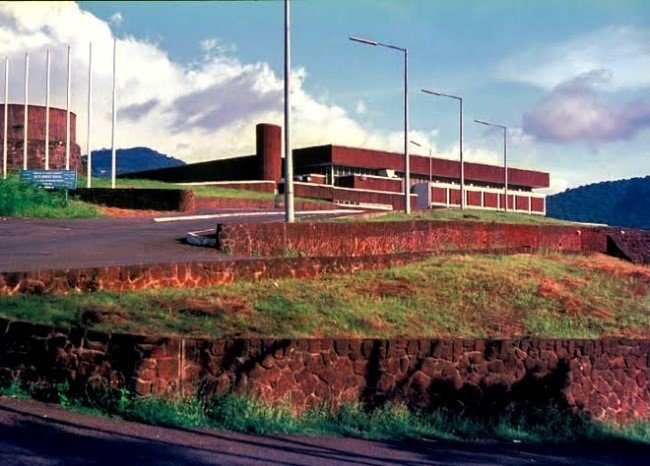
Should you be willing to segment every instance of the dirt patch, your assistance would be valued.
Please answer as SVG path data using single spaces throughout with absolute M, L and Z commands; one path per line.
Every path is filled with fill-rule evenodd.
M 556 280 L 549 278 L 545 278 L 540 283 L 537 294 L 541 297 L 553 300 L 562 304 L 561 312 L 568 315 L 575 316 L 579 314 L 587 314 L 602 319 L 607 319 L 611 317 L 611 313 L 602 309 L 598 304 L 600 298 L 594 297 L 588 304 L 574 295 L 575 288 L 588 281 L 583 279 L 568 279 Z
M 602 271 L 620 277 L 631 278 L 636 280 L 640 280 L 646 284 L 650 284 L 650 268 L 648 267 L 633 264 L 626 261 L 603 254 L 595 254 L 584 260 L 577 260 L 579 266 Z
M 389 324 L 383 320 L 379 319 L 361 318 L 358 322 L 358 326 L 366 329 L 370 329 L 380 331 L 389 328 Z

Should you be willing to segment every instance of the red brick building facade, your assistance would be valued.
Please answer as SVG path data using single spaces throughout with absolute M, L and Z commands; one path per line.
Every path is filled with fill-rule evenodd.
M 301 197 L 322 199 L 343 204 L 402 210 L 404 206 L 404 155 L 400 153 L 332 145 L 323 145 L 292 150 L 295 176 L 294 194 Z M 257 154 L 125 175 L 132 178 L 147 178 L 173 182 L 196 182 L 233 185 L 238 181 L 250 186 L 250 181 L 263 180 L 275 182 L 279 192 L 283 192 L 281 127 L 261 123 L 256 130 Z M 460 206 L 460 163 L 457 161 L 410 154 L 411 206 L 419 208 Z M 501 210 L 505 208 L 504 170 L 502 166 L 465 162 L 465 202 L 468 208 Z M 549 173 L 518 168 L 508 168 L 508 210 L 545 215 L 545 196 L 532 190 L 549 187 Z

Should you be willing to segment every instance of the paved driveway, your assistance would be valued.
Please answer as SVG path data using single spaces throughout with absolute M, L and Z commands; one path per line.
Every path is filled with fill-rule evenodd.
M 0 219 L 0 272 L 74 268 L 117 265 L 131 265 L 176 262 L 230 260 L 233 256 L 221 254 L 217 250 L 187 245 L 183 241 L 187 232 L 191 231 L 215 229 L 217 223 L 234 223 L 283 221 L 283 212 L 223 211 L 208 215 L 189 217 L 172 221 L 156 221 L 152 218 L 109 218 L 66 220 L 32 219 Z M 329 212 L 306 214 L 309 215 L 335 215 Z

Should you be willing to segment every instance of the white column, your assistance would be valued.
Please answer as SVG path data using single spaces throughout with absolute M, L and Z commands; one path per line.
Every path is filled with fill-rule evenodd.
M 87 188 L 91 188 L 92 159 L 91 148 L 91 112 L 92 90 L 92 41 L 89 45 L 89 56 L 88 79 L 88 91 L 87 114 L 87 184 Z
M 114 38 L 113 63 L 113 72 L 112 95 L 112 118 L 111 141 L 111 188 L 115 189 L 116 183 L 116 159 L 115 138 L 116 116 L 116 42 L 116 38 Z
M 3 179 L 7 179 L 7 160 L 8 144 L 7 140 L 8 134 L 8 93 L 9 85 L 8 87 L 9 77 L 9 61 L 8 57 L 5 57 L 5 79 L 4 102 L 4 118 L 3 141 Z
M 25 88 L 24 117 L 24 123 L 23 127 L 24 131 L 23 163 L 23 170 L 27 170 L 28 144 L 28 93 L 29 71 L 29 56 L 28 52 L 25 56 Z
M 50 51 L 48 48 L 46 55 L 46 95 L 45 136 L 45 170 L 49 170 L 49 139 L 50 117 L 50 74 L 51 62 Z
M 66 106 L 66 170 L 70 170 L 70 105 L 71 83 L 71 59 L 70 52 L 71 48 L 69 44 L 67 47 L 67 83 Z

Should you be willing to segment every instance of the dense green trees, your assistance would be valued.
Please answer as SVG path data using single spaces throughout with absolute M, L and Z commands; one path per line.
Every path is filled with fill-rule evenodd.
M 603 223 L 610 225 L 645 229 L 650 230 L 650 176 L 645 177 L 597 183 L 565 191 L 547 198 L 547 215 L 556 218 L 586 222 Z

